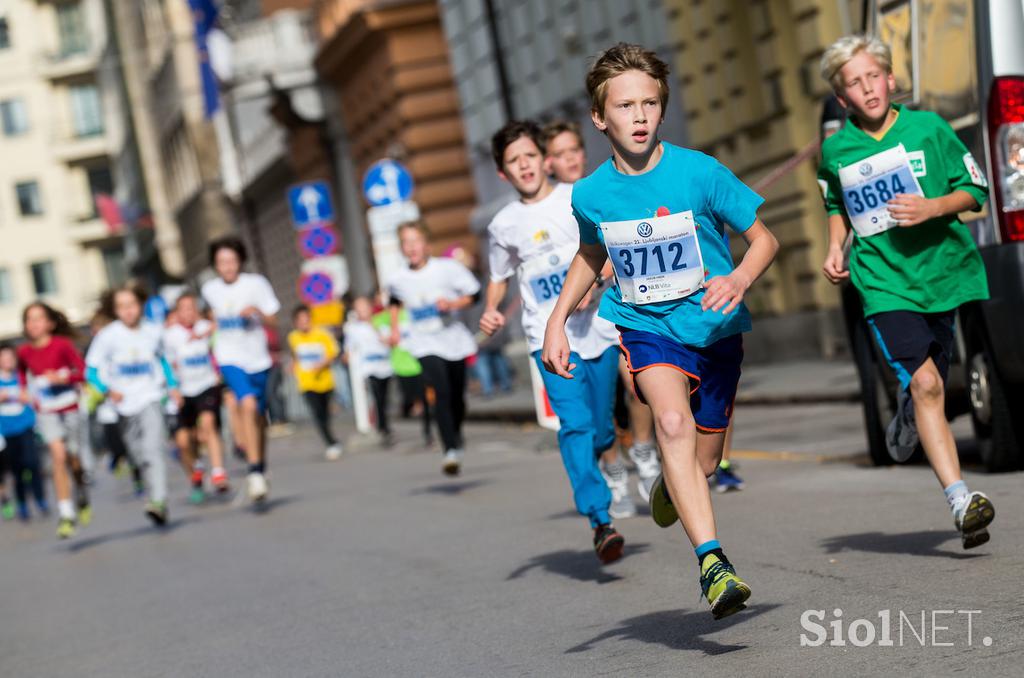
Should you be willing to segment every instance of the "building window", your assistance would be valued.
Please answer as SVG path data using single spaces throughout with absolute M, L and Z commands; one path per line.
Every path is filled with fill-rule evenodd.
M 92 84 L 74 86 L 70 88 L 70 94 L 74 134 L 78 137 L 86 137 L 99 135 L 104 132 L 102 109 L 98 88 Z
M 2 125 L 3 133 L 9 137 L 18 136 L 26 133 L 29 128 L 25 105 L 23 99 L 10 99 L 8 100 L 0 101 L 0 125 Z
M 13 290 L 11 284 L 9 272 L 7 268 L 0 268 L 0 304 L 8 304 L 13 302 Z
M 81 2 L 64 3 L 57 6 L 57 17 L 61 56 L 69 56 L 86 52 L 89 48 L 89 35 Z
M 114 288 L 122 285 L 128 280 L 128 273 L 124 253 L 122 247 L 113 247 L 102 250 L 102 256 L 107 278 L 108 286 Z
M 43 213 L 42 203 L 40 195 L 39 184 L 35 181 L 17 183 L 15 187 L 17 202 L 21 216 L 37 216 Z
M 48 260 L 30 264 L 35 294 L 40 296 L 56 294 L 58 290 L 57 281 L 54 264 L 52 260 Z
M 0 17 L 0 49 L 6 49 L 11 46 L 10 39 L 10 32 L 8 19 L 4 17 Z

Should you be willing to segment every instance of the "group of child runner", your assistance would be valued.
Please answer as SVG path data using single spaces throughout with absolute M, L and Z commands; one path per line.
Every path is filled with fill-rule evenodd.
M 612 520 L 635 514 L 625 465 L 618 455 L 614 414 L 617 380 L 625 386 L 632 443 L 626 451 L 638 473 L 637 489 L 659 527 L 680 523 L 697 556 L 700 588 L 716 619 L 743 610 L 751 593 L 720 544 L 708 480 L 718 475 L 721 488 L 740 485 L 724 458 L 743 358 L 742 334 L 752 328 L 743 297 L 773 262 L 780 245 L 757 215 L 763 200 L 716 159 L 658 139 L 669 98 L 669 68 L 653 51 L 621 42 L 600 55 L 585 78 L 593 125 L 608 139 L 612 155 L 587 177 L 581 131 L 570 123 L 509 122 L 492 137 L 492 153 L 498 174 L 519 194 L 488 225 L 490 279 L 484 293 L 472 272 L 456 260 L 430 256 L 429 233 L 420 221 L 401 225 L 397 234 L 408 266 L 391 274 L 386 286 L 388 311 L 375 317 L 370 299 L 357 298 L 345 330 L 344 359 L 370 383 L 382 442 L 391 443 L 386 400 L 396 346 L 415 357 L 432 394 L 429 406 L 441 439 L 442 470 L 454 476 L 463 464 L 467 361 L 477 346 L 460 313 L 484 297 L 480 329 L 491 335 L 505 326 L 509 279 L 518 278 L 523 331 L 559 424 L 558 443 L 577 511 L 588 520 L 598 558 L 608 564 L 622 557 L 625 542 Z M 823 271 L 833 284 L 849 280 L 859 293 L 878 345 L 900 379 L 899 408 L 886 436 L 893 458 L 905 461 L 920 444 L 941 485 L 965 549 L 986 543 L 995 508 L 988 497 L 965 486 L 944 408 L 944 386 L 953 352 L 955 312 L 960 305 L 988 298 L 981 256 L 957 213 L 979 209 L 987 197 L 986 179 L 968 151 L 940 116 L 890 103 L 895 87 L 889 48 L 874 38 L 853 35 L 835 42 L 822 56 L 821 70 L 848 116 L 847 124 L 823 143 L 819 177 L 828 216 L 829 248 Z M 185 294 L 175 304 L 176 323 L 165 330 L 142 322 L 143 296 L 127 286 L 111 294 L 114 321 L 98 332 L 84 361 L 71 342 L 68 320 L 43 302 L 24 310 L 25 345 L 0 349 L 0 420 L 14 474 L 18 511 L 26 513 L 29 495 L 47 512 L 37 462 L 25 440 L 35 428 L 49 447 L 62 538 L 92 517 L 81 450 L 87 426 L 77 392 L 84 381 L 114 406 L 125 445 L 143 472 L 150 496 L 145 512 L 157 524 L 167 521 L 162 400 L 169 397 L 178 407 L 176 440 L 186 471 L 201 495 L 203 476 L 196 449 L 206 445 L 216 489 L 227 489 L 219 416 L 223 381 L 235 442 L 247 458 L 247 496 L 258 502 L 268 494 L 263 411 L 270 360 L 263 325 L 275 325 L 280 306 L 266 278 L 242 271 L 247 256 L 241 241 L 229 238 L 211 244 L 210 261 L 216 275 L 200 292 L 213 317 L 201 318 L 197 296 Z M 294 310 L 290 340 L 297 380 L 332 460 L 342 453 L 327 412 L 334 383 L 329 366 L 343 353 L 331 333 L 313 326 L 309 307 Z M 727 228 L 748 246 L 738 264 L 731 257 Z

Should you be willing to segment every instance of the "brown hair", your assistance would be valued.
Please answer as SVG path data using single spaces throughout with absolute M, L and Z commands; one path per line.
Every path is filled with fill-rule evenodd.
M 493 135 L 491 142 L 492 156 L 496 165 L 499 170 L 503 169 L 504 163 L 504 155 L 506 148 L 523 136 L 533 141 L 543 156 L 545 149 L 544 137 L 540 126 L 532 120 L 516 120 L 506 124 Z
M 40 308 L 53 326 L 52 334 L 56 336 L 61 336 L 73 339 L 77 336 L 74 329 L 65 314 L 57 310 L 46 303 L 41 301 L 35 301 L 26 306 L 23 311 L 22 318 L 24 327 L 27 320 L 27 315 L 32 308 Z
M 403 230 L 413 229 L 417 231 L 429 242 L 431 237 L 430 233 L 425 224 L 422 220 L 416 220 L 412 221 L 407 221 L 400 224 L 397 228 L 397 233 L 400 237 Z
M 658 82 L 663 115 L 667 106 L 669 94 L 669 85 L 668 81 L 669 65 L 659 58 L 656 53 L 639 45 L 620 42 L 608 49 L 599 56 L 588 72 L 586 78 L 586 88 L 591 101 L 592 110 L 603 118 L 605 102 L 607 97 L 608 82 L 613 78 L 632 70 L 643 72 Z
M 108 315 L 112 318 L 117 318 L 115 307 L 116 296 L 122 292 L 126 292 L 131 293 L 142 307 L 145 307 L 148 296 L 145 290 L 139 285 L 132 283 L 126 283 L 117 287 L 111 289 L 102 296 L 103 303 L 106 304 L 105 313 L 109 311 Z
M 579 124 L 573 121 L 559 119 L 550 122 L 543 127 L 542 132 L 543 145 L 546 151 L 547 145 L 556 137 L 565 132 L 571 133 L 575 135 L 581 147 L 584 146 L 584 142 Z

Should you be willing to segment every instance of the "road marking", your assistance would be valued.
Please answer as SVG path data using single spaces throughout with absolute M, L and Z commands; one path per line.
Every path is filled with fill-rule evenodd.
M 730 453 L 730 458 L 739 459 L 756 459 L 776 461 L 801 462 L 808 462 L 821 464 L 836 463 L 848 463 L 866 460 L 868 455 L 861 453 L 834 455 L 799 453 L 788 451 L 738 450 L 734 449 Z

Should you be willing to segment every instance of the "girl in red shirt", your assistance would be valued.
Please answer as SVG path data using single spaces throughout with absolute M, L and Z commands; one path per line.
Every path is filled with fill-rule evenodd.
M 64 539 L 75 535 L 76 521 L 86 526 L 92 517 L 80 454 L 87 453 L 88 437 L 87 417 L 79 408 L 79 386 L 85 380 L 85 363 L 71 340 L 75 333 L 65 315 L 42 302 L 34 302 L 26 307 L 23 313 L 24 334 L 28 340 L 18 348 L 19 367 L 33 397 L 37 411 L 37 430 L 48 446 L 51 454 L 53 480 L 58 503 L 58 537 Z M 72 477 L 75 484 L 75 502 L 72 501 L 71 488 Z

